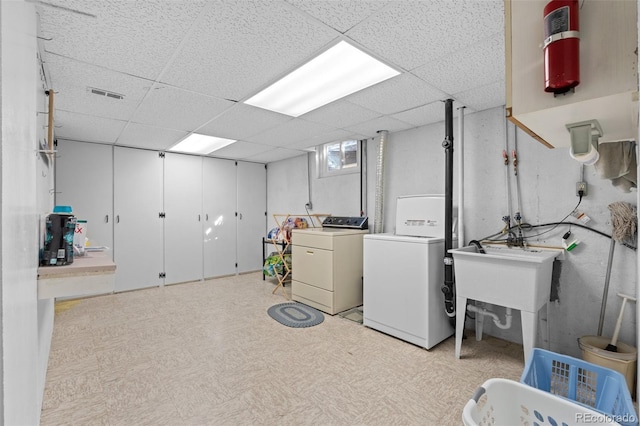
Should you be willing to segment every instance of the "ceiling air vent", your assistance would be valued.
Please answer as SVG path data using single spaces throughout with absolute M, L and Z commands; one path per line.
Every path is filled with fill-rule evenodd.
M 124 98 L 124 95 L 119 94 L 100 89 L 89 87 L 88 86 L 88 91 L 89 91 L 93 94 L 98 95 L 120 100 Z

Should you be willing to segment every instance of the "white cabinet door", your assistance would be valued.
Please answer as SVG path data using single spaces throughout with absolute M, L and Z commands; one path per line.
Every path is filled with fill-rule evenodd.
M 116 265 L 116 277 L 115 292 L 162 285 L 163 281 L 160 274 L 164 273 L 163 264 L 163 219 L 158 216 L 163 210 L 163 161 L 158 152 L 130 148 L 114 147 L 114 258 Z
M 173 284 L 203 279 L 202 206 L 202 157 L 171 153 L 166 153 L 164 163 L 165 261 L 165 284 Z
M 74 215 L 80 220 L 87 220 L 87 235 L 92 246 L 105 246 L 113 249 L 113 146 L 107 145 L 65 141 L 58 141 L 57 154 L 55 167 L 56 191 L 55 201 L 56 205 L 68 205 L 72 207 Z M 110 250 L 107 254 L 112 257 L 114 253 Z
M 236 239 L 237 227 L 235 214 L 237 201 L 237 189 L 236 168 L 235 161 L 204 157 L 203 162 L 203 212 L 204 216 L 203 237 L 204 263 L 204 278 L 235 274 L 236 270 Z
M 238 268 L 238 273 L 261 270 L 262 266 L 262 238 L 266 233 L 266 170 L 264 164 L 244 162 L 238 162 L 237 169 L 237 175 L 238 183 L 237 187 L 238 201 L 237 207 L 238 217 L 238 246 L 237 250 Z

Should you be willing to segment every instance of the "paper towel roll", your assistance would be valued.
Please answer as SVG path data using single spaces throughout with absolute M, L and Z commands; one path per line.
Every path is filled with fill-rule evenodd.
M 574 154 L 572 146 L 570 149 L 570 156 L 574 159 L 586 165 L 592 165 L 599 160 L 599 154 L 597 150 L 590 143 L 588 152 L 584 154 Z

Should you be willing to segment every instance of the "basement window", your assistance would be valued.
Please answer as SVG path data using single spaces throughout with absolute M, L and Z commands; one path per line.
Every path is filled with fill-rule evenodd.
M 358 173 L 360 169 L 359 159 L 360 145 L 358 140 L 349 140 L 345 141 L 327 143 L 317 148 L 317 168 L 319 177 L 326 177 L 345 174 Z

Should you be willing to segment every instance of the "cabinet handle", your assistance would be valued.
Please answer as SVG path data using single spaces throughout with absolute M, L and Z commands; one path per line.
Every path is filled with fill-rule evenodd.
M 201 216 L 202 215 L 198 214 L 198 222 L 202 221 L 201 220 Z
M 105 215 L 105 223 L 109 223 L 109 215 L 107 215 L 109 214 Z
M 243 218 L 242 213 L 239 213 L 239 219 L 242 220 Z
M 209 220 L 208 213 L 205 215 L 205 216 L 206 219 L 204 220 L 208 221 Z
M 312 251 L 307 250 L 306 253 L 306 254 L 310 255 L 314 255 L 314 252 Z
M 116 215 L 116 223 L 119 223 L 120 222 L 119 215 Z

